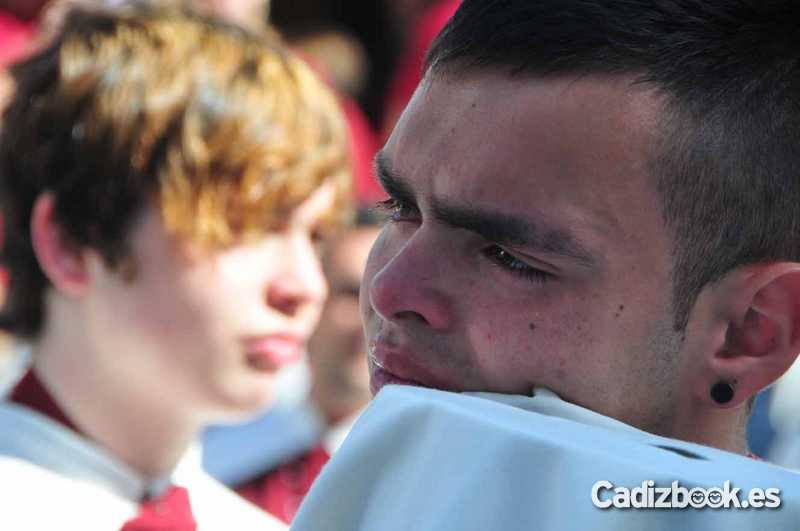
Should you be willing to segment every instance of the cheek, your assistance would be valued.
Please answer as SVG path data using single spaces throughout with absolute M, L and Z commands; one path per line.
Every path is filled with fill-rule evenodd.
M 587 323 L 591 322 L 591 309 L 585 301 L 572 301 L 568 295 L 548 296 L 543 292 L 534 293 L 530 290 L 521 290 L 522 296 L 497 301 L 486 296 L 482 302 L 470 305 L 471 316 L 467 318 L 471 350 L 475 353 L 476 362 L 487 382 L 508 392 L 529 392 L 529 387 L 535 384 L 558 388 L 589 363 L 594 333 Z
M 195 286 L 194 289 L 199 291 L 205 289 L 214 294 L 224 295 L 228 294 L 232 297 L 241 297 L 249 293 L 253 296 L 261 296 L 268 278 L 274 276 L 274 266 L 266 261 L 262 256 L 256 253 L 248 253 L 240 251 L 219 257 L 216 261 L 193 272 L 192 282 Z
M 147 319 L 150 330 L 176 343 L 207 341 L 214 329 L 208 325 L 213 322 L 212 315 L 215 299 L 220 305 L 220 299 L 211 297 L 205 297 L 206 293 L 199 293 L 189 286 L 176 282 L 167 289 L 166 285 L 160 292 L 157 304 L 143 308 L 143 319 Z M 207 284 L 205 288 L 210 289 Z
M 128 352 L 134 355 L 121 356 L 128 360 L 137 360 L 139 364 L 151 365 L 155 363 L 158 368 L 152 369 L 157 371 L 169 369 L 173 365 L 183 359 L 186 352 L 196 352 L 207 332 L 198 322 L 198 315 L 179 285 L 175 283 L 155 281 L 148 278 L 137 278 L 133 283 L 109 293 L 102 305 L 96 308 L 93 334 L 108 344 L 111 352 Z
M 139 311 L 149 333 L 169 348 L 185 352 L 194 357 L 207 353 L 217 352 L 229 333 L 230 325 L 244 313 L 246 292 L 241 278 L 226 278 L 223 268 L 209 263 L 180 270 L 178 274 L 168 277 L 159 277 L 157 282 L 152 282 L 148 289 L 153 293 L 155 303 L 142 305 Z

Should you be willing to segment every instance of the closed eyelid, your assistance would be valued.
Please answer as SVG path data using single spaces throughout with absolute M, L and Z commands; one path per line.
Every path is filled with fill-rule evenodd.
M 533 265 L 529 264 L 512 253 L 497 245 L 493 245 L 483 251 L 483 255 L 490 260 L 493 265 L 501 268 L 505 272 L 517 275 L 540 284 L 556 276 L 551 272 Z
M 512 246 L 507 246 L 506 250 L 515 257 L 515 258 L 531 267 L 543 270 L 551 274 L 557 275 L 562 273 L 564 270 L 553 263 L 542 258 L 520 250 Z

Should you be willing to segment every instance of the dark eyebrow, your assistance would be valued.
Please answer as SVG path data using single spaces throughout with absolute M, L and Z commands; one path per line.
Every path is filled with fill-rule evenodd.
M 486 239 L 502 245 L 506 245 L 529 248 L 545 254 L 562 256 L 590 267 L 596 265 L 596 261 L 581 243 L 566 231 L 545 227 L 540 224 L 509 214 L 481 209 L 474 207 L 449 204 L 444 200 L 433 198 L 431 202 L 431 209 L 436 219 L 452 227 L 467 230 L 479 234 Z
M 394 172 L 390 161 L 383 150 L 377 153 L 374 162 L 374 172 L 377 180 L 386 193 L 392 197 L 410 205 L 416 205 L 416 200 L 413 192 L 410 186 Z
M 547 254 L 561 256 L 575 261 L 587 267 L 596 266 L 596 260 L 592 255 L 576 238 L 566 231 L 545 226 L 511 214 L 483 209 L 469 205 L 457 205 L 445 199 L 431 198 L 431 211 L 437 220 L 451 227 L 477 233 L 486 239 L 501 245 L 524 247 Z M 376 177 L 386 192 L 394 198 L 411 205 L 416 205 L 416 199 L 411 187 L 394 170 L 388 158 L 382 150 L 375 158 L 375 171 Z

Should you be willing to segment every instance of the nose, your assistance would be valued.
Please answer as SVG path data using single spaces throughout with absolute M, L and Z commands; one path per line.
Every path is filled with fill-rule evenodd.
M 370 260 L 376 262 L 370 269 L 378 271 L 368 282 L 368 295 L 372 308 L 384 320 L 397 323 L 417 322 L 437 330 L 445 330 L 451 325 L 452 319 L 451 305 L 445 292 L 447 271 L 446 254 L 439 244 L 420 229 L 402 245 L 392 247 L 391 243 L 379 244 Z
M 327 283 L 321 269 L 319 260 L 309 239 L 302 237 L 290 242 L 282 270 L 267 284 L 266 299 L 268 305 L 278 311 L 290 317 L 298 315 L 304 307 L 315 306 L 319 309 L 327 295 Z

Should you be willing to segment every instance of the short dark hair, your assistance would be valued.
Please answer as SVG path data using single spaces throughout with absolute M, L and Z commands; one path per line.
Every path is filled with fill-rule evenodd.
M 290 213 L 324 182 L 334 181 L 338 201 L 325 220 L 333 228 L 349 213 L 349 167 L 346 126 L 334 95 L 272 35 L 258 36 L 179 8 L 139 5 L 117 11 L 73 11 L 51 45 L 14 69 L 18 90 L 6 111 L 0 141 L 0 204 L 5 219 L 6 237 L 0 258 L 11 274 L 9 289 L 0 327 L 28 339 L 38 334 L 45 320 L 44 295 L 49 284 L 38 263 L 30 238 L 30 221 L 34 202 L 45 191 L 53 195 L 56 221 L 72 244 L 97 250 L 112 268 L 130 258 L 127 246 L 131 224 L 147 205 L 155 205 L 171 235 L 216 250 L 281 227 Z
M 448 75 L 490 68 L 508 69 L 510 76 L 622 75 L 654 90 L 665 102 L 651 167 L 660 195 L 664 221 L 673 234 L 673 298 L 675 330 L 684 330 L 699 292 L 734 269 L 749 264 L 800 260 L 800 2 L 759 0 L 465 0 L 431 47 L 426 67 L 432 75 Z

